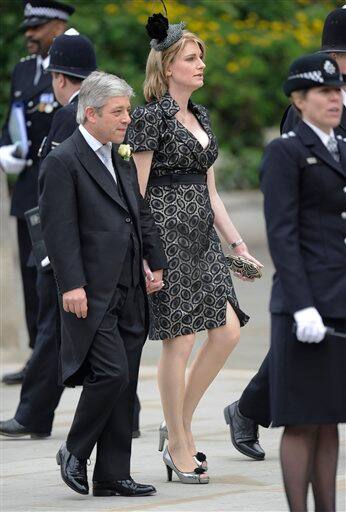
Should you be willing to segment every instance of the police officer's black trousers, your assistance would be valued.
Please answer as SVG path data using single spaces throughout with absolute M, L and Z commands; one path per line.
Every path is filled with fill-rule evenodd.
M 262 363 L 256 375 L 254 376 L 245 389 L 242 394 L 238 404 L 240 412 L 245 416 L 254 420 L 258 424 L 262 425 L 264 427 L 269 427 L 271 422 L 270 407 L 269 375 L 269 363 L 270 351 L 269 351 Z
M 34 347 L 37 334 L 38 298 L 36 287 L 37 272 L 35 267 L 28 267 L 27 265 L 31 251 L 32 246 L 26 222 L 23 218 L 17 218 L 17 229 L 19 253 L 21 273 L 23 286 L 25 309 L 25 313 L 27 328 L 29 336 L 29 344 L 30 348 Z
M 58 385 L 58 344 L 60 339 L 59 328 L 59 309 L 56 285 L 52 271 L 43 274 L 38 272 L 37 287 L 39 298 L 38 332 L 35 346 L 24 377 L 21 392 L 20 402 L 16 412 L 15 419 L 34 433 L 42 433 L 47 434 L 51 432 L 55 409 L 58 404 L 64 387 Z
M 139 366 L 142 349 L 145 339 L 145 305 L 143 292 L 140 286 L 132 286 L 128 287 L 118 286 L 105 315 L 96 333 L 86 361 L 89 368 L 83 383 L 83 389 L 67 440 L 67 449 L 80 459 L 88 459 L 96 443 L 97 453 L 93 481 L 109 481 L 129 478 L 134 406 L 135 402 Z

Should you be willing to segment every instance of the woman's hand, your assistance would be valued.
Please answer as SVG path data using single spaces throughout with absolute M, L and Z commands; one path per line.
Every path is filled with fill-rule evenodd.
M 250 254 L 247 247 L 245 243 L 244 242 L 232 250 L 236 256 L 241 256 L 247 259 L 252 262 L 259 268 L 263 268 L 263 264 L 255 258 Z M 255 278 L 250 278 L 242 276 L 243 275 L 237 272 L 234 272 L 234 275 L 238 278 L 244 281 L 253 282 L 255 281 Z

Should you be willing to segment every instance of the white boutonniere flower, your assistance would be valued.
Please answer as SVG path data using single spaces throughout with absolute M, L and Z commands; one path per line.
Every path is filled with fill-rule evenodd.
M 118 153 L 124 161 L 129 161 L 132 155 L 132 149 L 130 145 L 128 144 L 120 144 L 119 148 L 118 149 Z

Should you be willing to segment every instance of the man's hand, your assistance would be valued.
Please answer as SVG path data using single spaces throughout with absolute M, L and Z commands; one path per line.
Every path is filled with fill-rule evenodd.
M 78 288 L 67 292 L 63 294 L 63 308 L 65 312 L 73 313 L 79 318 L 87 318 L 87 312 L 88 308 L 87 303 L 87 297 L 84 288 Z
M 150 294 L 159 291 L 163 288 L 164 284 L 162 279 L 163 277 L 163 270 L 151 271 L 149 266 L 147 260 L 143 259 L 143 265 L 145 273 L 146 279 L 146 286 L 147 294 Z
M 24 168 L 27 160 L 15 157 L 14 154 L 17 148 L 17 144 L 10 144 L 12 145 L 7 145 L 0 147 L 0 164 L 4 171 L 8 174 L 19 174 Z
M 322 341 L 325 336 L 326 332 L 326 328 L 323 323 L 322 319 L 316 308 L 312 307 L 308 307 L 298 311 L 294 313 L 294 318 L 297 324 L 296 336 L 298 340 L 302 342 L 313 343 L 318 343 Z

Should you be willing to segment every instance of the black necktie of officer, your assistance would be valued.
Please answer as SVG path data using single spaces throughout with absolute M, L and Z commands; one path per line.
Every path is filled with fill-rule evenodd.
M 337 142 L 335 138 L 331 136 L 328 140 L 327 143 L 327 148 L 328 150 L 331 154 L 335 161 L 336 160 L 338 163 L 340 160 L 340 156 L 338 147 Z

